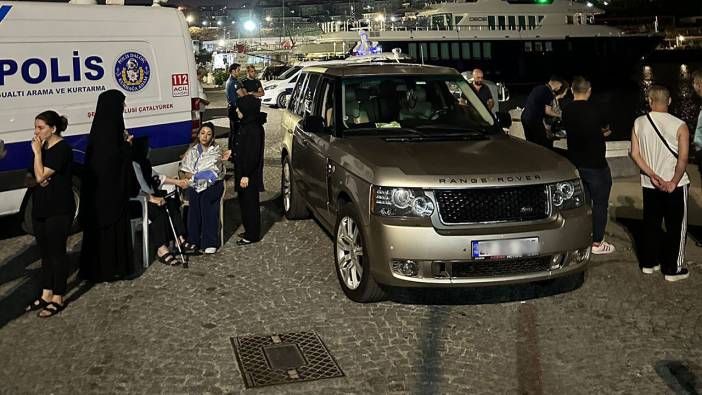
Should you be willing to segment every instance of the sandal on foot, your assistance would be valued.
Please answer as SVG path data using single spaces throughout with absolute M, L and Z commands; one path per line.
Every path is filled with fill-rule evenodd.
M 171 252 L 168 252 L 163 255 L 159 256 L 160 255 L 157 255 L 157 259 L 162 263 L 169 266 L 175 266 L 179 264 L 178 260 L 173 255 Z
M 180 243 L 184 253 L 189 254 L 193 254 L 197 252 L 197 246 L 188 242 Z
M 40 318 L 48 318 L 53 316 L 61 312 L 65 308 L 65 304 L 63 305 L 53 302 L 49 302 L 46 307 L 45 307 L 39 312 L 37 316 Z M 46 310 L 47 314 L 42 315 Z
M 26 307 L 25 311 L 35 311 L 44 309 L 50 302 L 49 302 L 45 300 L 41 297 L 39 297 L 29 305 Z

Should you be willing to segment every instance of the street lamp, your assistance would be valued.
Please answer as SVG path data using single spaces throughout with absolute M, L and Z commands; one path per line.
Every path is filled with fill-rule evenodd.
M 194 19 L 195 18 L 191 15 L 187 15 L 186 18 L 187 23 L 189 24 L 193 23 Z
M 266 16 L 265 20 L 268 22 L 271 22 L 272 20 L 271 16 Z
M 220 20 L 218 20 L 217 23 L 218 26 L 222 26 L 222 21 Z
M 248 20 L 244 22 L 244 26 L 243 26 L 246 31 L 250 32 L 256 29 L 256 24 L 255 22 L 251 20 Z
M 208 26 L 208 21 L 204 20 L 202 23 L 203 26 Z

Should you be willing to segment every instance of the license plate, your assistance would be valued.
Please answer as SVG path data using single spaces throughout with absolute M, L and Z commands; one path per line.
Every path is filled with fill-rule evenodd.
M 515 239 L 499 240 L 477 241 L 472 241 L 472 259 L 503 259 L 535 256 L 539 254 L 539 240 L 537 236 L 530 238 Z

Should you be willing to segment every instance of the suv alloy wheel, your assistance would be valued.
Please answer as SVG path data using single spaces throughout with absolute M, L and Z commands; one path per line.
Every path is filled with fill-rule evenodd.
M 370 262 L 365 246 L 363 232 L 353 205 L 347 204 L 341 208 L 335 229 L 335 238 L 334 251 L 337 275 L 342 289 L 351 300 L 362 303 L 379 301 L 386 295 L 373 278 L 370 269 Z

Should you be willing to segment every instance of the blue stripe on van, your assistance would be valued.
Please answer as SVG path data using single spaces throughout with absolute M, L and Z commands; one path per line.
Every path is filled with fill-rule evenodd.
M 6 16 L 8 14 L 12 7 L 11 5 L 2 5 L 4 6 L 0 6 L 0 24 Z
M 130 133 L 137 137 L 147 136 L 152 149 L 189 144 L 192 140 L 192 120 L 173 123 L 154 125 L 129 129 Z M 0 160 L 0 172 L 25 169 L 29 168 L 32 164 L 33 158 L 30 141 L 19 142 L 6 144 L 7 155 L 4 159 Z M 84 161 L 84 152 L 87 145 L 88 138 L 88 134 L 68 136 L 65 139 L 72 145 L 74 152 L 74 161 L 82 164 Z M 28 135 L 32 136 L 32 131 L 27 131 Z

